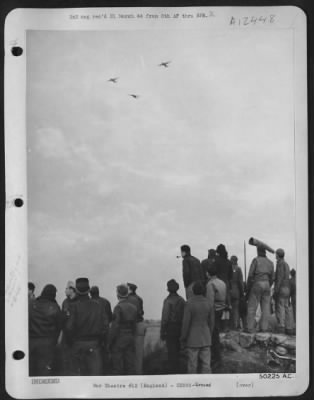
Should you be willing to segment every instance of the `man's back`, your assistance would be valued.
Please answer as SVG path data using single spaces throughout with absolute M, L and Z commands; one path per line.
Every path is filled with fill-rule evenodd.
M 174 336 L 179 336 L 181 331 L 181 327 L 184 313 L 185 300 L 180 296 L 176 293 L 170 293 L 164 301 L 163 305 L 161 325 L 161 335 Z
M 206 278 L 206 274 L 211 266 L 214 264 L 215 260 L 214 258 L 208 258 L 203 260 L 202 260 L 201 264 L 203 272 L 204 277 Z
M 119 303 L 115 307 L 113 313 L 113 320 L 110 331 L 109 343 L 115 342 L 118 337 L 125 335 L 135 335 L 136 329 L 136 325 L 138 313 L 136 306 L 131 303 L 126 299 L 124 299 L 119 301 Z
M 143 302 L 142 298 L 135 293 L 130 293 L 128 297 L 128 301 L 132 304 L 137 308 L 137 322 L 142 322 L 143 320 L 144 311 L 143 308 Z
M 112 320 L 112 314 L 111 305 L 109 301 L 105 298 L 99 296 L 97 297 L 93 297 L 93 300 L 100 304 L 100 305 L 102 308 L 102 312 L 104 312 L 106 316 L 108 325 Z
M 224 258 L 220 256 L 216 256 L 215 263 L 217 267 L 217 276 L 220 280 L 224 281 L 228 288 L 231 284 L 232 276 L 233 275 L 232 264 L 227 258 Z
M 181 337 L 183 341 L 185 341 L 187 347 L 203 347 L 211 345 L 211 335 L 212 333 L 210 327 L 212 324 L 213 310 L 206 298 L 202 295 L 195 295 L 188 300 L 185 305 L 184 314 Z
M 79 296 L 77 300 L 73 306 L 73 311 L 70 316 L 67 325 L 67 329 L 76 340 L 92 340 L 99 339 L 102 335 L 104 333 L 106 321 L 106 317 L 102 308 L 99 303 L 91 299 L 87 296 Z
M 55 301 L 51 301 L 44 299 L 38 298 L 32 302 L 29 306 L 29 331 L 30 337 L 49 337 L 57 339 L 60 332 L 62 322 L 62 318 L 61 311 L 59 305 Z
M 249 278 L 256 282 L 261 281 L 269 281 L 271 287 L 274 277 L 274 266 L 273 262 L 266 257 L 261 257 L 259 256 L 254 259 L 253 259 L 250 270 L 249 274 Z
M 215 310 L 218 311 L 224 310 L 226 308 L 227 296 L 227 288 L 225 282 L 217 277 L 213 277 L 215 278 L 210 279 L 208 283 L 207 282 L 206 297 L 210 305 L 210 306 L 214 306 Z
M 288 264 L 283 260 L 279 260 L 277 263 L 275 277 L 275 290 L 280 288 L 281 287 L 290 287 L 290 269 Z

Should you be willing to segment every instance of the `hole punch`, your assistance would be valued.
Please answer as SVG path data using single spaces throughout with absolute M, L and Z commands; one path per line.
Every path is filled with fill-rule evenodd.
M 17 46 L 13 46 L 11 49 L 12 55 L 17 57 L 22 55 L 23 51 L 23 49 L 21 47 Z
M 13 359 L 17 360 L 21 360 L 25 357 L 25 353 L 23 351 L 17 350 L 15 351 L 14 351 L 12 355 L 13 357 Z
M 16 198 L 14 201 L 14 205 L 17 207 L 22 207 L 24 203 L 24 201 L 20 198 Z

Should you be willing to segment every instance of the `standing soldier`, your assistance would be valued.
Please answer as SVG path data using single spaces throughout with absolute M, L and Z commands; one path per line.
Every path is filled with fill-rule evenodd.
M 220 338 L 219 336 L 221 329 L 221 321 L 223 312 L 227 306 L 226 302 L 227 298 L 227 290 L 226 285 L 224 281 L 218 278 L 217 273 L 217 265 L 215 262 L 208 270 L 208 281 L 206 289 L 206 294 L 207 300 L 210 306 L 214 311 L 214 323 L 212 331 L 212 364 L 219 364 L 221 360 Z
M 64 375 L 71 375 L 73 372 L 73 368 L 71 364 L 72 360 L 71 351 L 72 342 L 65 329 L 64 328 L 62 334 L 61 347 L 62 351 L 63 371 Z M 75 285 L 73 281 L 68 281 L 65 291 L 66 297 L 62 304 L 62 310 L 64 323 L 64 327 L 65 327 L 70 316 L 71 311 L 71 307 L 73 307 L 73 304 L 76 300 L 76 294 Z
M 105 331 L 103 336 L 101 346 L 103 363 L 104 373 L 105 371 L 106 373 L 109 368 L 109 360 L 108 343 L 109 325 L 112 321 L 112 311 L 110 302 L 105 298 L 99 296 L 99 290 L 98 286 L 92 286 L 90 290 L 90 294 L 92 299 L 98 303 L 99 303 L 102 309 L 102 314 L 103 312 L 106 316 L 105 321 Z
M 221 280 L 226 284 L 227 296 L 227 301 L 226 299 L 227 305 L 226 309 L 224 313 L 222 325 L 223 330 L 228 331 L 229 327 L 230 312 L 229 311 L 231 307 L 231 286 L 233 275 L 233 271 L 231 262 L 228 258 L 228 253 L 224 244 L 219 244 L 216 249 L 217 255 L 215 260 L 217 272 L 217 278 Z
M 263 247 L 257 247 L 257 257 L 253 259 L 249 271 L 247 288 L 248 292 L 248 301 L 247 324 L 247 331 L 252 334 L 255 330 L 255 322 L 256 312 L 259 304 L 261 307 L 261 313 L 260 328 L 263 332 L 267 331 L 269 322 L 270 312 L 270 289 L 274 280 L 274 263 L 266 257 L 266 249 Z
M 191 248 L 187 245 L 181 245 L 181 255 L 183 259 L 182 265 L 183 267 L 183 279 L 186 292 L 186 298 L 188 299 L 193 296 L 192 285 L 197 281 L 201 281 L 205 284 L 205 277 L 201 265 L 200 260 L 195 257 L 191 255 Z
M 61 330 L 62 320 L 62 316 L 60 308 L 55 299 L 56 297 L 56 286 L 49 284 L 44 287 L 40 296 L 29 304 L 29 376 L 48 376 L 53 374 L 53 370 L 55 351 L 58 338 Z
M 290 294 L 291 302 L 293 310 L 293 314 L 295 323 L 296 323 L 296 273 L 295 269 L 291 269 L 290 273 L 291 277 L 290 282 Z
M 119 301 L 113 312 L 113 322 L 112 322 L 109 334 L 109 348 L 112 353 L 113 371 L 113 375 L 133 375 L 135 372 L 135 336 L 138 313 L 137 307 L 130 303 L 128 299 L 129 291 L 127 284 L 122 284 L 117 287 L 117 297 Z
M 290 270 L 289 265 L 285 262 L 284 257 L 285 254 L 283 249 L 276 249 L 276 256 L 277 263 L 276 267 L 275 280 L 274 296 L 276 304 L 276 317 L 279 325 L 278 329 L 279 333 L 291 333 L 288 325 L 289 323 L 289 309 L 290 287 Z
M 70 315 L 66 324 L 66 332 L 68 336 L 73 343 L 72 348 L 72 362 L 74 375 L 93 376 L 101 375 L 102 371 L 102 362 L 100 344 L 102 342 L 107 322 L 105 313 L 99 303 L 89 297 L 90 287 L 88 278 L 78 278 L 76 281 L 77 300 L 72 305 Z
M 129 290 L 128 301 L 132 304 L 136 306 L 137 310 L 137 319 L 135 337 L 135 373 L 138 375 L 142 375 L 143 371 L 144 342 L 144 339 L 146 331 L 146 327 L 144 322 L 144 318 L 143 301 L 141 297 L 137 295 L 136 291 L 138 286 L 132 283 L 127 283 Z
M 202 260 L 201 265 L 203 270 L 203 274 L 206 280 L 207 275 L 207 272 L 210 266 L 214 263 L 216 255 L 216 251 L 214 249 L 210 249 L 209 251 L 208 249 L 208 258 Z
M 161 327 L 160 336 L 161 340 L 165 340 L 168 352 L 168 363 L 169 373 L 180 373 L 180 363 L 179 359 L 180 349 L 180 341 L 181 329 L 183 317 L 185 301 L 182 297 L 178 295 L 179 285 L 173 278 L 167 282 L 167 289 L 169 293 L 168 297 L 164 300 L 162 312 Z
M 192 288 L 194 296 L 190 297 L 185 304 L 181 337 L 181 341 L 183 348 L 186 348 L 187 354 L 187 367 L 189 375 L 199 373 L 205 374 L 211 373 L 211 355 L 212 335 L 214 323 L 214 310 L 204 295 L 204 284 L 201 280 L 194 283 Z
M 243 276 L 241 268 L 237 265 L 238 259 L 236 256 L 232 256 L 230 260 L 232 265 L 233 274 L 231 284 L 231 317 L 232 325 L 234 329 L 240 329 L 240 314 L 239 309 L 240 303 L 240 299 L 242 299 L 244 295 L 244 287 Z

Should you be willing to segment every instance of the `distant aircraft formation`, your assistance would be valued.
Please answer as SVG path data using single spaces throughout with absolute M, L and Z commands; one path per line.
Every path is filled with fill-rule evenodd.
M 157 65 L 160 67 L 169 68 L 169 63 L 170 65 L 171 61 L 164 61 Z M 114 77 L 109 79 L 106 81 L 110 83 L 116 84 L 118 83 L 119 77 Z M 131 93 L 127 95 L 131 97 L 134 99 L 137 99 L 141 96 L 138 94 Z

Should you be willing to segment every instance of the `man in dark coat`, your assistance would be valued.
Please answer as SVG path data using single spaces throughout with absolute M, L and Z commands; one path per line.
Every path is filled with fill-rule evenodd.
M 133 305 L 137 307 L 137 317 L 135 337 L 135 372 L 138 376 L 143 374 L 143 368 L 144 346 L 144 341 L 146 330 L 146 326 L 144 322 L 144 318 L 143 299 L 136 293 L 137 285 L 133 283 L 127 283 L 129 291 L 128 300 Z
M 240 329 L 240 314 L 239 309 L 240 303 L 240 299 L 242 299 L 244 295 L 244 286 L 242 270 L 238 265 L 238 259 L 236 256 L 232 256 L 230 260 L 232 265 L 233 274 L 231 284 L 231 296 L 230 294 L 231 302 L 231 317 L 232 325 L 233 329 Z
M 201 265 L 203 270 L 203 274 L 206 280 L 208 270 L 213 263 L 214 263 L 216 256 L 216 252 L 214 249 L 210 249 L 209 251 L 208 249 L 208 258 L 202 260 Z
M 182 265 L 183 267 L 183 280 L 186 292 L 186 297 L 187 299 L 193 296 L 193 292 L 192 288 L 193 284 L 197 281 L 201 281 L 205 284 L 205 278 L 201 264 L 199 259 L 191 255 L 191 248 L 187 245 L 181 245 L 181 255 L 183 259 Z
M 103 364 L 104 372 L 107 372 L 109 370 L 110 356 L 108 350 L 108 342 L 109 326 L 112 321 L 112 311 L 110 302 L 105 298 L 100 296 L 99 294 L 99 290 L 98 286 L 92 286 L 90 290 L 90 295 L 92 299 L 98 303 L 99 303 L 102 308 L 102 312 L 105 313 L 106 317 L 106 322 L 105 331 L 103 336 L 103 340 L 101 344 L 101 349 L 103 361 Z
M 169 373 L 180 373 L 180 362 L 179 358 L 180 350 L 180 338 L 185 302 L 183 298 L 176 293 L 179 289 L 179 285 L 173 278 L 167 282 L 167 289 L 169 293 L 168 297 L 164 300 L 162 312 L 160 336 L 161 340 L 165 340 L 168 352 L 168 369 Z
M 90 290 L 88 278 L 78 278 L 76 282 L 77 301 L 72 305 L 71 312 L 66 324 L 66 331 L 68 335 L 73 343 L 72 348 L 72 362 L 74 375 L 93 376 L 101 375 L 102 371 L 102 360 L 100 344 L 103 340 L 105 329 L 108 324 L 106 315 L 103 309 L 98 302 L 89 297 Z
M 49 284 L 44 287 L 40 296 L 29 304 L 29 376 L 48 376 L 53 374 L 54 360 L 56 346 L 59 334 L 60 334 L 62 323 L 62 316 L 60 308 L 55 299 L 56 297 L 56 286 Z
M 212 335 L 214 323 L 214 308 L 208 301 L 204 294 L 204 284 L 201 280 L 193 284 L 193 291 L 194 295 L 188 299 L 185 305 L 184 312 L 181 335 L 181 341 L 183 348 L 186 348 L 187 355 L 188 373 L 193 374 L 199 373 L 206 374 L 211 373 L 211 353 Z
M 109 334 L 109 349 L 112 353 L 113 375 L 131 375 L 135 374 L 135 340 L 136 324 L 138 316 L 138 311 L 135 305 L 131 304 L 128 299 L 129 291 L 127 284 L 122 284 L 117 287 L 117 297 L 119 301 L 115 307 L 113 313 L 113 319 Z
M 229 328 L 230 312 L 231 306 L 231 286 L 233 275 L 233 271 L 231 262 L 228 258 L 228 254 L 225 245 L 219 244 L 216 249 L 217 255 L 215 261 L 217 272 L 217 278 L 221 280 L 226 284 L 227 294 L 227 308 L 224 312 L 224 317 L 223 315 L 222 328 L 226 332 Z

